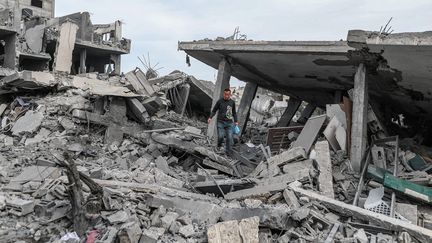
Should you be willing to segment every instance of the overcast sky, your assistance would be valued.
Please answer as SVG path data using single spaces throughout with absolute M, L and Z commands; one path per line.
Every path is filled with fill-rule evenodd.
M 200 79 L 214 81 L 216 77 L 216 70 L 194 59 L 191 60 L 192 67 L 188 67 L 185 62 L 185 53 L 177 50 L 178 41 L 189 41 L 207 38 L 226 37 L 231 35 L 238 25 L 242 34 L 246 34 L 249 39 L 258 40 L 335 40 L 346 39 L 347 31 L 351 29 L 378 30 L 392 17 L 391 25 L 395 32 L 416 32 L 432 30 L 432 0 L 426 0 L 352 0 L 295 0 L 212 0 L 208 1 L 200 0 L 77 0 L 56 0 L 56 17 L 76 12 L 91 12 L 93 24 L 109 23 L 119 20 L 124 21 L 123 30 L 123 36 L 132 40 L 132 47 L 131 54 L 123 56 L 122 71 L 126 72 L 137 66 L 142 67 L 137 57 L 149 53 L 152 65 L 158 63 L 158 67 L 163 67 L 159 72 L 163 75 L 177 69 L 183 71 Z M 232 85 L 241 84 L 235 81 Z

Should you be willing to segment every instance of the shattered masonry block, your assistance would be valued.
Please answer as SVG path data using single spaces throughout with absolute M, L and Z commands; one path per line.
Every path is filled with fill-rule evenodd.
M 235 220 L 231 220 L 233 221 L 228 221 L 219 223 L 208 228 L 207 234 L 209 243 L 235 243 L 242 242 L 239 231 L 239 226 L 237 221 Z
M 126 223 L 130 216 L 129 215 L 126 211 L 119 211 L 107 217 L 108 220 L 111 224 Z
M 9 212 L 10 213 L 22 217 L 20 216 L 24 216 L 33 212 L 34 208 L 34 201 L 32 200 L 12 199 L 8 200 L 6 200 L 6 208 Z
M 42 200 L 34 206 L 34 211 L 37 217 L 51 217 L 53 213 L 53 210 L 57 204 L 53 201 Z
M 245 219 L 242 219 L 239 223 L 239 232 L 242 239 L 244 243 L 258 243 L 259 241 L 259 224 L 260 218 L 256 216 L 254 217 L 249 218 Z
M 17 136 L 25 132 L 32 133 L 36 132 L 39 128 L 44 118 L 43 114 L 41 112 L 29 111 L 25 113 L 25 115 L 17 120 L 11 130 L 13 135 Z
M 163 228 L 151 227 L 148 229 L 144 229 L 141 237 L 139 243 L 156 243 L 161 236 L 165 233 L 165 229 Z
M 130 223 L 125 223 L 125 224 L 121 226 L 119 233 L 118 231 L 118 236 L 119 242 L 137 242 L 139 241 L 142 234 L 142 231 L 139 225 L 139 223 L 135 222 L 128 222 Z

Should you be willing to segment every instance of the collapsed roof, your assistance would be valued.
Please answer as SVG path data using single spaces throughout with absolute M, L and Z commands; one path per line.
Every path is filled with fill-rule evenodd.
M 232 75 L 242 81 L 255 83 L 262 87 L 275 91 L 321 106 L 334 102 L 335 92 L 345 92 L 353 87 L 354 74 L 359 63 L 365 63 L 368 69 L 367 78 L 372 103 L 388 105 L 395 114 L 404 114 L 419 117 L 432 118 L 431 93 L 432 86 L 430 85 L 432 65 L 428 60 L 432 54 L 432 32 L 391 34 L 358 30 L 350 30 L 346 41 L 242 41 L 236 40 L 180 42 L 178 47 L 189 55 L 210 66 L 217 69 L 220 62 L 223 58 L 227 58 L 232 68 Z

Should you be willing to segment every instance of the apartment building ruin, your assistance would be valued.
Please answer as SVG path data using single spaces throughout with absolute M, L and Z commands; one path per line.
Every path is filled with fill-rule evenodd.
M 13 1 L 9 0 L 2 0 L 0 4 L 0 37 L 1 43 L 0 50 L 2 71 L 0 75 L 7 76 L 13 71 L 45 71 L 64 72 L 70 74 L 78 74 L 92 72 L 120 74 L 121 66 L 121 55 L 129 53 L 131 45 L 131 41 L 122 37 L 122 24 L 119 20 L 110 24 L 92 24 L 89 12 L 77 13 L 59 17 L 54 17 L 55 0 L 44 1 L 26 0 Z

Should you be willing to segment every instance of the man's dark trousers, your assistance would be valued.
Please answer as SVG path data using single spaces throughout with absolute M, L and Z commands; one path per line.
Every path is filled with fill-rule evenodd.
M 219 148 L 222 144 L 225 136 L 226 140 L 225 145 L 225 149 L 227 154 L 230 155 L 232 154 L 232 147 L 234 142 L 233 137 L 233 122 L 231 121 L 222 121 L 218 120 L 217 122 L 218 140 L 218 146 Z

